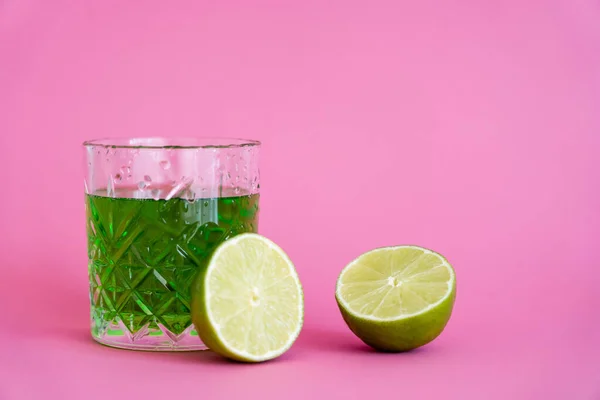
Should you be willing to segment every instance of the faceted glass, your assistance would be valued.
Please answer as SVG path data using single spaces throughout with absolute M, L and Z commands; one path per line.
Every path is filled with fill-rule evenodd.
M 259 211 L 259 180 L 258 159 L 260 142 L 240 139 L 189 139 L 142 138 L 94 140 L 84 143 L 87 167 L 85 182 L 91 314 L 91 329 L 93 338 L 103 344 L 119 348 L 160 351 L 197 350 L 205 349 L 193 327 L 190 315 L 190 287 L 198 269 L 204 266 L 213 249 L 223 241 L 242 232 L 257 232 Z

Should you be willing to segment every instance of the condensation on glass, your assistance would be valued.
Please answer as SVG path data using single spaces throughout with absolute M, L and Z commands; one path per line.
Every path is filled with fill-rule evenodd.
M 203 267 L 214 248 L 223 241 L 240 233 L 258 231 L 259 177 L 258 160 L 260 145 L 259 141 L 224 138 L 133 138 L 92 140 L 84 143 L 86 163 L 85 191 L 87 224 L 92 337 L 100 343 L 120 348 L 161 351 L 199 350 L 205 349 L 193 327 L 190 315 L 191 285 L 198 269 Z

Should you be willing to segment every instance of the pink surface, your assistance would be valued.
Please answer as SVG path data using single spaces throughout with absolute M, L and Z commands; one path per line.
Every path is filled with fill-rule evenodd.
M 600 169 L 596 160 L 600 147 L 600 7 L 594 0 L 516 1 L 359 1 L 144 2 L 0 1 L 0 151 L 4 194 L 0 201 L 0 316 L 0 400 L 59 397 L 64 399 L 125 398 L 288 398 L 600 399 L 600 265 L 596 253 L 600 232 Z M 89 338 L 81 141 L 99 136 L 233 135 L 263 140 L 261 232 L 281 244 L 296 264 L 305 288 L 306 310 L 305 330 L 291 351 L 275 362 L 254 366 L 226 363 L 210 353 L 147 354 L 114 350 L 97 345 Z M 342 267 L 360 253 L 374 247 L 405 243 L 420 244 L 441 251 L 455 266 L 458 276 L 458 295 L 454 314 L 445 332 L 434 343 L 412 353 L 395 355 L 375 354 L 353 337 L 340 318 L 333 297 L 335 280 Z

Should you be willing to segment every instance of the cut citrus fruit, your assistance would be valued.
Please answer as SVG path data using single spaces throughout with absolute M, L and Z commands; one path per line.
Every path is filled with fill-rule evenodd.
M 343 317 L 348 326 L 360 339 L 373 348 L 384 351 L 407 351 L 429 343 L 443 331 L 451 315 L 456 293 L 456 280 L 454 270 L 444 257 L 430 250 L 416 246 L 397 246 L 376 249 L 363 254 L 346 266 L 339 275 L 336 288 L 336 299 Z
M 246 233 L 234 237 L 222 243 L 214 252 L 206 268 L 199 272 L 192 289 L 192 318 L 201 339 L 210 349 L 224 356 L 235 360 L 247 362 L 260 362 L 278 357 L 290 348 L 298 336 L 303 323 L 303 294 L 301 284 L 293 264 L 283 250 L 270 240 L 260 235 L 252 233 Z

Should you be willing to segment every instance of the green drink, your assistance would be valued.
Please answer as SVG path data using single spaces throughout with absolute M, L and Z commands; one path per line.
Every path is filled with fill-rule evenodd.
M 206 348 L 194 330 L 190 314 L 191 286 L 199 270 L 205 267 L 211 253 L 221 242 L 241 233 L 258 231 L 259 199 L 257 157 L 259 142 L 236 139 L 170 139 L 150 138 L 102 140 L 86 143 L 88 166 L 85 183 L 92 338 L 99 342 L 110 346 L 129 349 L 163 351 L 200 350 Z
M 191 201 L 178 198 L 167 200 L 137 199 L 127 196 L 115 198 L 99 195 L 86 195 L 92 334 L 98 339 L 114 336 L 126 336 L 134 342 L 147 336 L 167 334 L 172 340 L 186 334 L 193 335 L 190 312 L 190 287 L 198 268 L 202 268 L 213 249 L 223 241 L 240 233 L 257 231 L 259 194 L 241 196 L 198 199 Z

